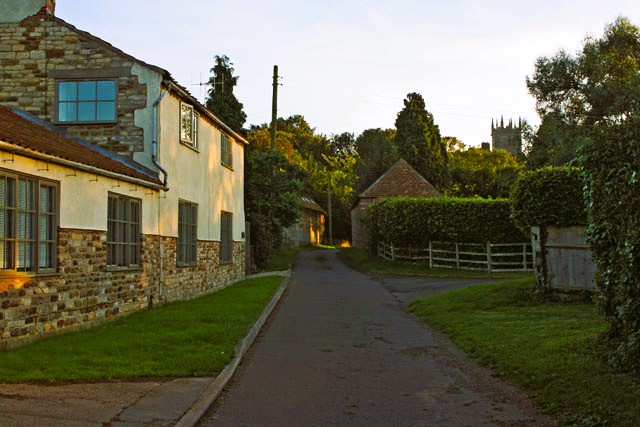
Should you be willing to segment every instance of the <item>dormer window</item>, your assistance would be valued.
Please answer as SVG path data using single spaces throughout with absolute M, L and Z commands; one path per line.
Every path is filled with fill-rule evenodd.
M 108 80 L 61 80 L 57 82 L 56 91 L 56 109 L 57 121 L 63 123 L 111 123 L 116 121 L 116 105 L 117 85 L 115 80 L 112 79 Z
M 193 107 L 181 102 L 180 107 L 180 141 L 192 147 L 197 148 L 198 144 L 198 114 L 194 112 Z

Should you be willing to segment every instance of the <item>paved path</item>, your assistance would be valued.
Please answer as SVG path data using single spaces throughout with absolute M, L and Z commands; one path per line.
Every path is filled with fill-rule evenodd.
M 458 351 L 445 339 L 432 332 L 423 324 L 405 312 L 403 304 L 417 296 L 469 285 L 474 281 L 447 281 L 430 279 L 372 278 L 346 268 L 331 250 L 301 254 L 294 272 L 289 290 L 271 323 L 264 331 L 229 387 L 203 420 L 202 426 L 487 426 L 497 425 L 537 426 L 550 424 L 549 420 L 539 415 L 521 393 L 493 378 Z

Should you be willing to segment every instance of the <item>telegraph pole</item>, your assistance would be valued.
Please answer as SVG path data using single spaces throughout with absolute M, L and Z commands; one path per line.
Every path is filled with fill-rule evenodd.
M 276 143 L 277 121 L 277 98 L 278 76 L 278 66 L 274 64 L 273 71 L 273 84 L 272 107 L 271 135 L 271 149 L 272 151 L 276 149 Z

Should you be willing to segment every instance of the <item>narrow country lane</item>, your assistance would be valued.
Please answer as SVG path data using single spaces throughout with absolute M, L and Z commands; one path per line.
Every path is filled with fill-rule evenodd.
M 291 285 L 280 306 L 227 389 L 202 421 L 203 426 L 484 426 L 502 425 L 531 426 L 549 425 L 550 421 L 536 412 L 526 397 L 513 388 L 493 378 L 453 347 L 450 342 L 429 330 L 427 326 L 405 312 L 403 305 L 416 296 L 469 285 L 478 282 L 435 279 L 373 278 L 349 269 L 338 259 L 335 251 L 315 251 L 301 254 L 292 275 Z

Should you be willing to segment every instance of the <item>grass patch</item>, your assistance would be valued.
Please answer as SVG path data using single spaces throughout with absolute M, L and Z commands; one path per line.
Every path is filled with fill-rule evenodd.
M 296 256 L 301 252 L 303 252 L 321 249 L 332 249 L 332 247 L 323 245 L 313 246 L 309 245 L 305 246 L 291 246 L 283 244 L 274 254 L 264 269 L 266 271 L 283 271 L 288 269 L 295 261 Z
M 49 382 L 98 380 L 143 377 L 171 377 L 216 376 L 234 356 L 234 347 L 257 318 L 283 280 L 283 276 L 268 276 L 246 280 L 211 294 L 193 300 L 171 303 L 155 309 L 136 313 L 113 322 L 80 332 L 70 333 L 42 340 L 26 347 L 0 352 L 0 381 L 9 383 L 22 382 Z
M 613 372 L 600 356 L 596 343 L 599 335 L 605 330 L 606 324 L 593 305 L 575 299 L 569 303 L 545 302 L 530 298 L 531 280 L 517 280 L 468 288 L 417 300 L 410 305 L 410 310 L 435 328 L 448 334 L 458 347 L 511 383 L 526 391 L 541 409 L 556 416 L 564 424 L 578 426 L 640 426 L 640 385 L 630 376 Z
M 431 268 L 425 263 L 406 263 L 389 261 L 371 254 L 366 250 L 355 248 L 340 248 L 340 258 L 350 267 L 363 272 L 379 274 L 405 275 L 444 278 L 498 278 L 502 279 L 515 278 L 525 278 L 532 277 L 532 273 L 522 272 L 489 273 L 487 272 L 457 269 Z

